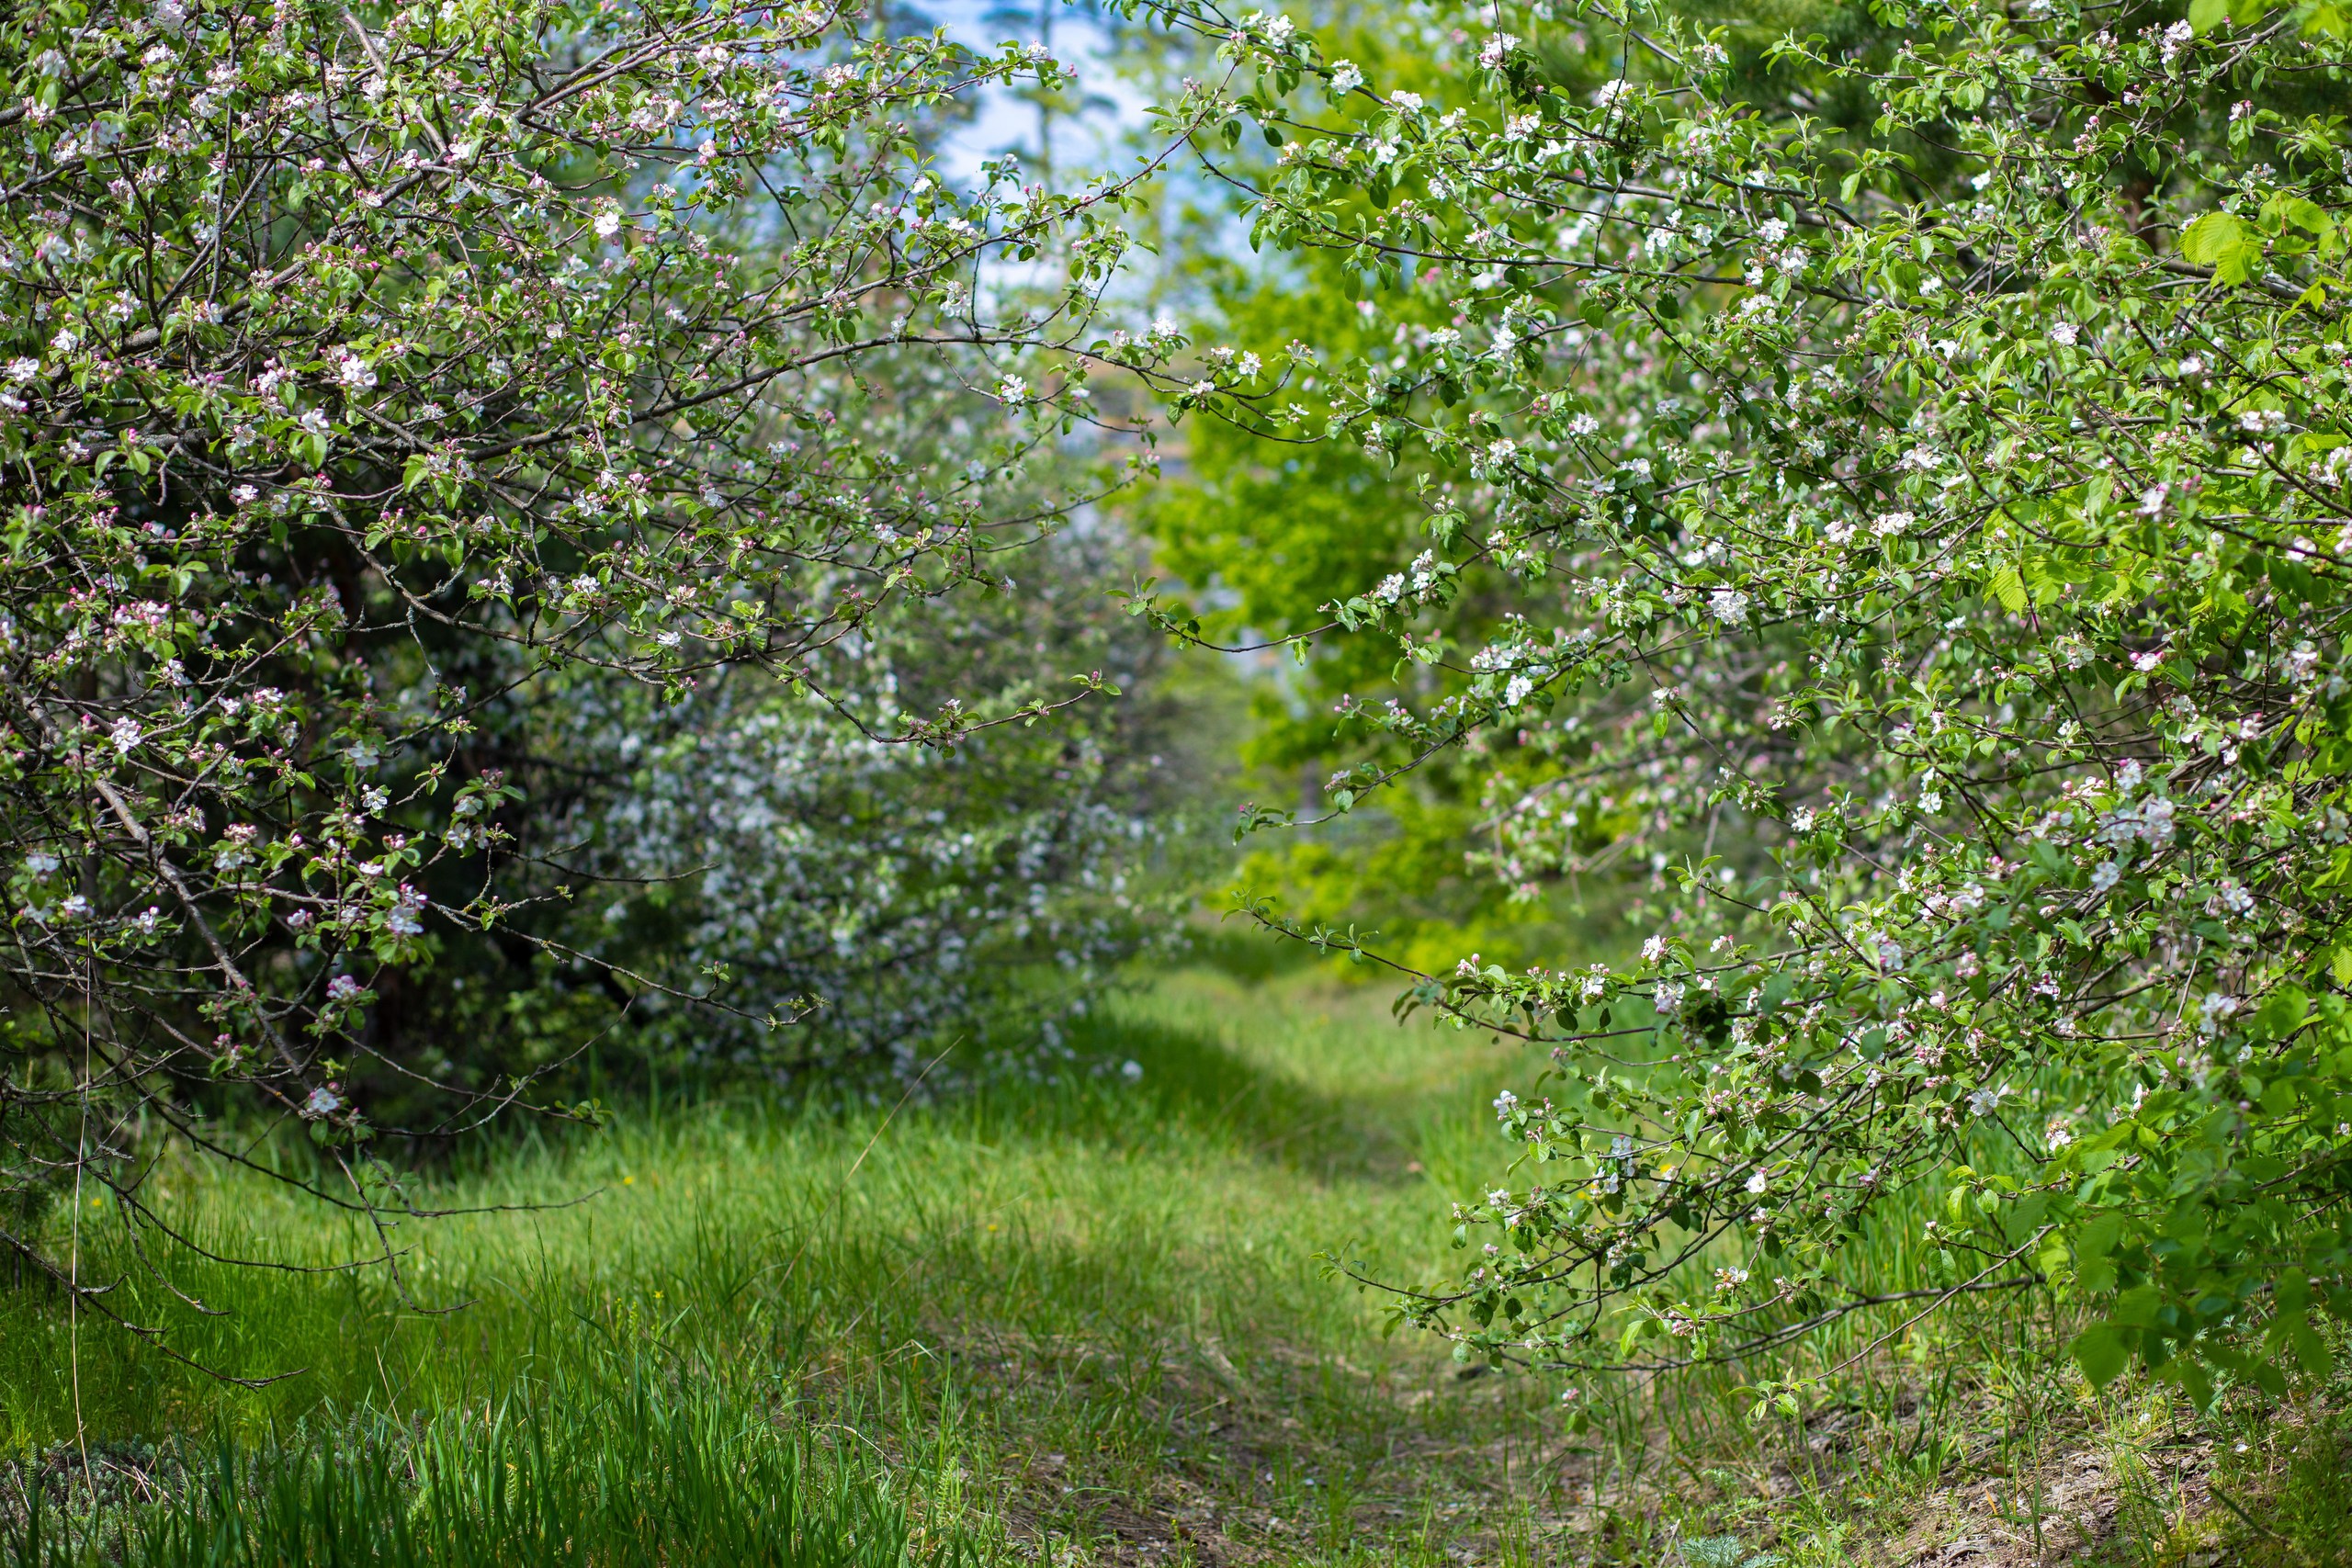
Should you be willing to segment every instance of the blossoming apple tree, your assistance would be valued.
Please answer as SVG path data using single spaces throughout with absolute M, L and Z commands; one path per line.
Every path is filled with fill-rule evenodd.
M 2352 1309 L 2352 686 L 2343 667 L 2351 546 L 2345 15 L 2331 4 L 2083 7 L 2065 0 L 1881 0 L 1870 33 L 1840 43 L 1704 30 L 1657 6 L 1599 1 L 1463 13 L 1472 43 L 1449 96 L 1387 90 L 1285 23 L 1253 15 L 1228 25 L 1232 84 L 1197 85 L 1181 109 L 1274 146 L 1249 196 L 1258 244 L 1344 257 L 1392 344 L 1344 364 L 1298 344 L 1288 359 L 1188 399 L 1276 440 L 1358 443 L 1422 487 L 1427 548 L 1330 605 L 1317 636 L 1392 647 L 1403 691 L 1385 704 L 1341 701 L 1331 809 L 1362 809 L 1444 755 L 1471 752 L 1487 774 L 1481 863 L 1531 897 L 1560 877 L 1621 869 L 1657 922 L 1623 963 L 1510 972 L 1477 960 L 1408 977 L 1408 1003 L 1551 1047 L 1554 1070 L 1496 1101 L 1517 1161 L 1483 1199 L 1458 1207 L 1461 1276 L 1395 1302 L 1476 1358 L 1668 1367 L 1765 1348 L 1859 1311 L 1895 1325 L 1961 1294 L 2051 1286 L 2082 1304 L 2081 1364 L 2102 1382 L 2135 1358 L 2203 1395 L 2216 1369 L 2267 1382 L 2327 1358 L 2312 1313 Z M 1851 1244 L 1922 1183 L 1941 1186 L 1927 1282 L 1902 1292 L 1859 1271 Z M 1290 930 L 1377 959 L 1351 931 Z
M 329 1157 L 322 1196 L 368 1208 L 388 1196 L 368 1158 L 379 1104 L 412 1105 L 405 1134 L 447 1134 L 527 1095 L 532 1065 L 469 1076 L 470 1041 L 417 1038 L 469 961 L 590 965 L 623 1000 L 667 994 L 765 1029 L 799 1016 L 792 994 L 730 987 L 721 951 L 699 973 L 640 973 L 538 919 L 539 902 L 579 891 L 566 852 L 524 791 L 515 748 L 595 680 L 644 690 L 648 727 L 729 671 L 736 711 L 755 677 L 842 742 L 945 750 L 1069 707 L 1108 679 L 1011 670 L 918 712 L 884 700 L 868 639 L 943 594 L 1013 587 L 1006 561 L 1119 473 L 1039 465 L 1085 401 L 1091 306 L 1121 256 L 1130 183 L 1046 192 L 1001 159 L 958 182 L 931 156 L 945 118 L 978 90 L 1061 69 L 1039 50 L 976 53 L 938 34 L 896 34 L 845 6 L 544 0 L 345 5 L 292 0 L 40 0 L 0 17 L 0 803 L 8 898 L 0 956 L 0 1180 L 14 1195 L 0 1244 L 53 1271 L 37 1200 L 62 1181 L 106 1182 L 134 1224 L 158 1226 L 124 1141 L 138 1125 L 235 1157 L 204 1111 L 232 1100 L 308 1124 Z M 701 867 L 609 863 L 582 871 L 643 889 Z M 873 908 L 832 908 L 820 923 L 861 940 Z M 1124 354 L 1147 367 L 1170 344 L 1147 335 Z

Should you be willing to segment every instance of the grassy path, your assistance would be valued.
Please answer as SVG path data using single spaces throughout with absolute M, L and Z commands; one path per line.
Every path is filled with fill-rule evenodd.
M 176 1348 L 242 1376 L 300 1373 L 254 1391 L 212 1382 L 84 1321 L 79 1404 L 114 1518 L 180 1520 L 133 1553 L 162 1564 L 787 1562 L 893 1566 L 1055 1556 L 1130 1563 L 1664 1562 L 1668 1541 L 1733 1527 L 1804 1562 L 1862 1561 L 1910 1530 L 1972 1466 L 2019 1476 L 2075 1455 L 2090 1427 L 2080 1399 L 2004 1372 L 1998 1322 L 1907 1343 L 1917 1368 L 1958 1349 L 1974 1371 L 1942 1382 L 1883 1366 L 1799 1421 L 1751 1427 L 1735 1378 L 1584 1391 L 1601 1420 L 1581 1439 L 1567 1436 L 1554 1383 L 1463 1371 L 1417 1337 L 1385 1337 L 1377 1303 L 1327 1277 L 1314 1255 L 1341 1246 L 1396 1278 L 1416 1279 L 1447 1259 L 1446 1204 L 1501 1166 L 1487 1100 L 1532 1066 L 1484 1037 L 1389 1021 L 1386 995 L 1308 973 L 1250 982 L 1201 970 L 1109 1002 L 1069 1040 L 1070 1057 L 931 1101 L 823 1112 L 741 1099 L 627 1116 L 603 1136 L 501 1150 L 417 1197 L 492 1211 L 410 1224 L 396 1235 L 401 1269 L 300 1275 L 173 1260 L 165 1271 L 200 1312 L 149 1281 L 122 1310 L 170 1325 Z M 22 1456 L 0 1519 L 20 1533 L 40 1476 L 60 1501 L 75 1495 L 74 1355 L 54 1303 L 0 1296 L 0 1450 Z M 261 1180 L 164 1171 L 172 1212 L 217 1253 L 318 1268 L 367 1254 L 359 1227 Z M 100 1247 L 116 1233 L 102 1204 L 84 1219 Z

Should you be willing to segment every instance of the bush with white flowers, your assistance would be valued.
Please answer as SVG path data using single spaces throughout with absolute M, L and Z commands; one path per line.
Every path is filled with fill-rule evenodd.
M 1941 1190 L 1929 1292 L 1902 1311 L 1982 1292 L 2054 1288 L 2082 1313 L 2081 1364 L 2102 1382 L 2135 1358 L 2203 1395 L 2216 1370 L 2276 1383 L 2281 1365 L 2326 1361 L 2312 1314 L 2352 1310 L 2352 688 L 2345 671 L 2352 438 L 2346 15 L 2333 4 L 2083 7 L 2065 0 L 1886 0 L 1860 43 L 1711 34 L 1645 4 L 1596 1 L 1462 16 L 1483 50 L 1440 102 L 1385 89 L 1310 41 L 1236 31 L 1220 108 L 1280 148 L 1252 199 L 1260 245 L 1334 253 L 1397 328 L 1396 350 L 1258 395 L 1239 388 L 1199 404 L 1281 437 L 1358 443 L 1426 480 L 1428 557 L 1331 604 L 1323 636 L 1394 643 L 1408 700 L 1340 704 L 1349 761 L 1327 798 L 1344 813 L 1452 749 L 1484 758 L 1489 814 L 1473 854 L 1532 899 L 1555 878 L 1620 874 L 1657 932 L 1634 958 L 1595 974 L 1482 964 L 1411 976 L 1415 1002 L 1552 1047 L 1557 1068 L 1496 1106 L 1518 1157 L 1510 1180 L 1460 1210 L 1463 1276 L 1397 1305 L 1476 1358 L 1673 1366 L 1774 1345 L 1885 1297 L 1849 1248 L 1894 1190 Z
M 1012 590 L 1055 522 L 1123 475 L 1066 449 L 1083 417 L 1091 305 L 1125 247 L 1124 183 L 1049 194 L 1001 160 L 957 186 L 927 152 L 960 97 L 1061 67 L 1017 48 L 978 55 L 938 35 L 895 35 L 842 5 L 477 0 L 319 6 L 298 0 L 32 0 L 0 18 L 0 820 L 7 903 L 0 969 L 0 1183 L 13 1195 L 3 1246 L 49 1265 L 32 1220 L 40 1190 L 79 1168 L 151 1225 L 126 1142 L 135 1126 L 216 1145 L 195 1106 L 232 1100 L 308 1126 L 331 1161 L 369 1158 L 390 1109 L 430 1135 L 530 1093 L 526 1078 L 659 1001 L 708 1003 L 721 1028 L 787 1026 L 858 967 L 947 970 L 1011 921 L 1046 955 L 1099 958 L 1102 942 L 1055 933 L 1062 874 L 1115 874 L 1091 817 L 1122 808 L 1038 736 L 1114 679 L 1108 662 L 1060 663 L 1084 637 L 970 655 L 944 604 Z M 619 946 L 580 922 L 691 888 L 683 949 Z M 921 709 L 887 700 L 888 637 L 930 637 Z M 1122 344 L 1144 367 L 1174 345 L 1155 335 Z

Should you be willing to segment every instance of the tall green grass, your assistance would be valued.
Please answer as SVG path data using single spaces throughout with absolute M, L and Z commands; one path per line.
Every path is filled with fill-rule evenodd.
M 762 1417 L 752 1405 L 677 1387 L 663 1368 L 638 1356 L 586 1380 L 562 1376 L 536 1395 L 516 1394 L 485 1410 L 453 1407 L 408 1426 L 378 1410 L 320 1427 L 305 1439 L 256 1448 L 227 1435 L 177 1473 L 160 1505 L 76 1519 L 30 1491 L 0 1554 L 10 1568 L 69 1568 L 110 1560 L 155 1568 L 272 1568 L 298 1564 L 356 1568 L 535 1568 L 573 1564 L 634 1568 L 682 1563 L 743 1564 L 757 1568 L 982 1568 L 1003 1556 L 1003 1545 L 954 1519 L 926 1524 L 873 1461 Z
M 0 1440 L 16 1449 L 60 1441 L 82 1422 L 106 1433 L 149 1435 L 218 1417 L 258 1430 L 327 1403 L 411 1410 L 477 1404 L 636 1339 L 708 1363 L 755 1361 L 786 1382 L 866 1358 L 966 1353 L 975 1342 L 1160 1341 L 1175 1336 L 1331 1348 L 1359 1343 L 1375 1314 L 1318 1277 L 1312 1252 L 1351 1237 L 1410 1269 L 1442 1257 L 1443 1200 L 1473 1179 L 1488 1156 L 1473 1109 L 1505 1066 L 1492 1045 L 1385 1023 L 1384 998 L 1310 987 L 1283 1001 L 1207 976 L 1114 1008 L 1074 1041 L 1080 1058 L 890 1112 L 889 1098 L 852 1112 L 746 1094 L 624 1115 L 608 1134 L 558 1143 L 525 1136 L 412 1188 L 417 1203 L 483 1212 L 392 1226 L 394 1263 L 315 1274 L 379 1255 L 368 1225 L 249 1174 L 168 1165 L 150 1180 L 158 1205 L 208 1251 L 274 1269 L 165 1256 L 170 1288 L 128 1266 L 115 1310 L 166 1327 L 175 1350 L 240 1378 L 300 1373 L 261 1391 L 224 1388 L 82 1317 L 79 1396 L 70 1384 L 66 1319 L 48 1301 L 19 1293 L 0 1309 Z M 83 1241 L 102 1273 L 126 1262 L 110 1203 L 85 1215 Z
M 608 1134 L 558 1142 L 520 1137 L 415 1185 L 419 1206 L 471 1205 L 484 1212 L 394 1227 L 396 1266 L 295 1274 L 165 1255 L 169 1286 L 128 1268 L 114 1309 L 166 1328 L 171 1348 L 201 1365 L 247 1379 L 296 1374 L 257 1390 L 224 1385 L 28 1292 L 0 1299 L 0 1452 L 38 1453 L 66 1444 L 215 1434 L 299 1472 L 305 1431 L 487 1431 L 460 1412 L 595 1409 L 619 1357 L 663 1367 L 673 1398 L 861 1447 L 875 1461 L 912 1467 L 930 1506 L 941 1475 L 1028 1474 L 1022 1526 L 1083 1543 L 1178 1474 L 1233 1480 L 1239 1494 L 1295 1518 L 1349 1473 L 1376 1470 L 1403 1372 L 1451 1375 L 1423 1347 L 1384 1343 L 1374 1304 L 1324 1279 L 1312 1254 L 1343 1243 L 1416 1274 L 1444 1256 L 1443 1204 L 1487 1159 L 1480 1107 L 1514 1064 L 1488 1042 L 1388 1021 L 1385 996 L 1302 976 L 1254 985 L 1202 973 L 1108 1005 L 1069 1040 L 1075 1053 L 892 1111 L 888 1094 L 853 1111 L 743 1094 L 628 1111 Z M 368 1259 L 378 1245 L 368 1227 L 248 1174 L 167 1165 L 150 1191 L 209 1253 L 311 1270 Z M 1470 1450 L 1513 1416 L 1485 1398 L 1431 1412 L 1427 1426 Z M 117 1216 L 102 1204 L 82 1218 L 96 1269 L 125 1262 Z M 1005 1498 L 994 1493 L 949 1510 L 1001 1517 Z
M 1867 1313 L 1766 1363 L 1662 1379 L 1580 1378 L 1569 1406 L 1557 1380 L 1458 1367 L 1425 1339 L 1385 1337 L 1380 1303 L 1329 1278 L 1314 1255 L 1338 1249 L 1401 1281 L 1453 1269 L 1447 1202 L 1480 1190 L 1508 1160 L 1487 1102 L 1538 1064 L 1486 1036 L 1390 1021 L 1385 990 L 1337 984 L 1320 968 L 1240 977 L 1203 969 L 1104 1003 L 1057 1055 L 1002 1071 L 946 1060 L 954 1091 L 822 1104 L 738 1092 L 628 1108 L 604 1134 L 492 1143 L 413 1186 L 416 1202 L 478 1212 L 392 1228 L 393 1267 L 298 1274 L 158 1253 L 169 1286 L 131 1268 L 113 1305 L 199 1364 L 270 1384 L 228 1386 L 28 1291 L 0 1297 L 0 1510 L 17 1562 L 53 1568 L 111 1539 L 132 1563 L 956 1562 L 1023 1555 L 1227 1554 L 1425 1564 L 1452 1551 L 1512 1564 L 1556 1556 L 1568 1538 L 1632 1562 L 1712 1520 L 1798 1519 L 1826 1541 L 1854 1517 L 1838 1488 L 1898 1511 L 1988 1442 L 2041 1442 L 2016 1347 L 2050 1338 L 2031 1303 L 1989 1303 L 1906 1328 L 1895 1312 Z M 150 1190 L 209 1252 L 312 1270 L 367 1260 L 379 1249 L 368 1227 L 249 1174 L 166 1165 Z M 1854 1257 L 1879 1289 L 1916 1284 L 1932 1269 L 1924 1227 L 1938 1193 L 1896 1194 Z M 176 1457 L 155 1491 L 91 1514 L 88 1492 L 56 1480 L 145 1441 Z M 1758 1416 L 1760 1384 L 1836 1369 L 1797 1416 Z M 126 1238 L 103 1203 L 82 1217 L 96 1266 L 124 1263 Z M 1786 1495 L 1792 1475 L 1817 1499 L 1811 1516 Z M 1825 1450 L 1823 1409 L 1850 1436 Z M 36 1500 L 45 1544 L 25 1544 Z

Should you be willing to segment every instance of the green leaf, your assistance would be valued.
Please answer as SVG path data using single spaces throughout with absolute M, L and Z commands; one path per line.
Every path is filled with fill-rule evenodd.
M 2250 266 L 2260 259 L 2261 249 L 2238 219 L 2225 211 L 2213 211 L 2198 218 L 2182 234 L 2179 253 L 2189 262 L 2212 267 L 2219 277 L 2232 284 L 2245 283 Z
M 2210 1411 L 2216 1392 L 2210 1374 L 2202 1363 L 2187 1356 L 2173 1364 L 2170 1374 L 2188 1396 L 2193 1407 L 2200 1413 Z
M 2307 1314 L 2298 1311 L 2289 1319 L 2287 1332 L 2299 1363 L 2307 1373 L 2315 1378 L 2326 1376 L 2333 1368 L 2333 1357 L 2328 1346 L 2309 1322 Z
M 2281 221 L 2292 223 L 2316 236 L 2324 236 L 2334 230 L 2334 220 L 2322 209 L 2309 198 L 2280 192 L 2265 203 L 2265 212 L 2275 214 Z
M 2301 1029 L 2309 1014 L 2311 998 L 2304 993 L 2293 987 L 2285 987 L 2269 998 L 2252 1021 L 2254 1031 L 2262 1037 L 2275 1041 L 2285 1040 Z
M 2187 17 L 2196 34 L 2201 35 L 2211 30 L 2227 17 L 2228 11 L 2228 0 L 2193 0 Z
M 2072 1347 L 2075 1357 L 2094 1387 L 2103 1389 L 2122 1372 L 2129 1361 L 2130 1352 L 2120 1330 L 2110 1325 L 2097 1325 L 2078 1335 Z

